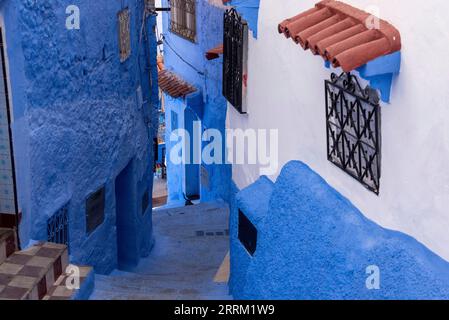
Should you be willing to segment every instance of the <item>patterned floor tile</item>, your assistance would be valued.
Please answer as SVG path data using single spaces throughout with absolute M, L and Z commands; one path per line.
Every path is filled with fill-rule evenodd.
M 23 265 L 14 264 L 6 262 L 0 265 L 0 272 L 1 274 L 5 274 L 16 275 L 23 267 Z
M 23 276 L 15 276 L 8 285 L 8 286 L 13 287 L 24 288 L 28 289 L 32 289 L 38 281 L 40 279 L 38 278 Z
M 28 289 L 15 287 L 6 287 L 0 294 L 0 299 L 4 299 L 17 300 L 23 299 L 27 294 L 29 291 Z
M 35 256 L 27 262 L 28 267 L 29 266 L 34 266 L 39 267 L 48 268 L 53 265 L 54 260 L 55 259 L 43 257 L 37 256 Z

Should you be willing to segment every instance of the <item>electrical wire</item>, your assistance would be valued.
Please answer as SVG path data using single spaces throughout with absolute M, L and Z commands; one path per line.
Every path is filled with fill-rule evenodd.
M 162 39 L 164 42 L 172 51 L 177 56 L 186 64 L 196 71 L 199 75 L 204 76 L 205 76 L 205 73 L 202 71 L 201 71 L 192 64 L 183 58 L 170 44 L 167 40 L 165 36 L 163 35 L 162 34 Z

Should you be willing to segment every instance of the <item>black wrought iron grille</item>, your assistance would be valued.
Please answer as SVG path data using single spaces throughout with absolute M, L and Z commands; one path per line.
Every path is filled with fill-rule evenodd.
M 339 76 L 332 74 L 330 80 L 325 81 L 327 132 L 327 154 L 329 160 L 361 183 L 370 190 L 378 194 L 380 189 L 381 165 L 381 111 L 378 92 L 368 86 L 363 90 L 357 77 L 349 73 L 344 73 Z
M 62 207 L 51 217 L 47 221 L 47 229 L 48 241 L 53 243 L 64 244 L 69 247 L 69 226 L 68 207 L 68 203 Z
M 243 73 L 244 36 L 245 26 L 246 24 L 233 8 L 226 11 L 224 15 L 224 43 L 223 78 L 223 96 L 242 114 L 242 95 Z
M 193 42 L 196 40 L 196 7 L 195 0 L 170 0 L 171 13 L 170 18 L 170 31 Z

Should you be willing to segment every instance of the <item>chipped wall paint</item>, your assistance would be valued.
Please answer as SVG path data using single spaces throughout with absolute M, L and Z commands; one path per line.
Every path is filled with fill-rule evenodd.
M 225 130 L 226 108 L 226 102 L 222 95 L 222 58 L 211 61 L 206 60 L 205 52 L 223 42 L 223 8 L 212 4 L 204 0 L 196 1 L 197 38 L 195 43 L 186 40 L 169 31 L 169 13 L 163 13 L 163 32 L 165 36 L 164 52 L 165 64 L 167 68 L 172 70 L 184 79 L 196 87 L 202 95 L 203 102 L 202 109 L 198 117 L 202 122 L 203 130 L 211 128 L 217 129 L 224 134 Z M 231 178 L 231 167 L 227 165 L 203 165 L 208 174 L 209 183 L 201 185 L 201 197 L 202 201 L 218 199 L 227 199 L 229 195 L 229 185 Z M 182 193 L 183 169 L 169 162 L 167 170 L 168 174 L 168 191 L 170 200 L 183 200 Z M 186 104 L 182 99 L 176 99 L 166 98 L 166 117 L 171 117 L 171 109 L 180 115 L 185 112 Z M 166 140 L 169 140 L 170 130 L 166 131 Z M 169 154 L 171 145 L 167 143 L 167 154 Z M 167 1 L 163 0 L 161 5 L 168 6 Z M 170 124 L 170 119 L 166 118 L 166 123 Z M 184 121 L 181 115 L 179 123 Z M 180 55 L 185 61 L 181 60 Z
M 70 236 L 72 260 L 76 263 L 94 265 L 97 272 L 106 273 L 117 267 L 115 196 L 115 178 L 133 158 L 135 163 L 133 176 L 136 187 L 132 197 L 140 209 L 143 191 L 152 189 L 152 150 L 151 143 L 154 129 L 147 129 L 150 124 L 155 128 L 157 100 L 157 72 L 155 64 L 151 66 L 152 88 L 145 65 L 146 60 L 155 61 L 156 46 L 153 30 L 155 19 L 151 17 L 147 30 L 150 42 L 147 48 L 142 44 L 139 50 L 139 34 L 142 16 L 141 1 L 133 0 L 123 1 L 123 7 L 128 6 L 131 12 L 131 36 L 132 56 L 122 65 L 119 60 L 117 14 L 122 7 L 120 2 L 80 0 L 76 2 L 81 14 L 81 30 L 66 30 L 66 7 L 73 2 L 63 0 L 39 1 L 18 1 L 2 0 L 0 11 L 4 21 L 14 115 L 13 131 L 16 156 L 20 205 L 24 215 L 21 225 L 21 238 L 23 246 L 47 238 L 46 219 L 69 201 Z M 106 189 L 105 222 L 89 236 L 86 234 L 85 197 L 104 185 Z M 136 211 L 129 217 L 135 222 L 137 237 L 135 245 L 141 256 L 148 254 L 152 244 L 151 214 L 142 215 Z M 142 87 L 143 99 L 147 104 L 143 106 L 138 105 L 137 88 Z
M 279 129 L 279 167 L 294 159 L 302 160 L 322 176 L 343 195 L 348 198 L 368 217 L 384 227 L 404 232 L 416 238 L 445 259 L 449 259 L 447 205 L 449 198 L 449 171 L 447 165 L 449 158 L 449 118 L 447 80 L 449 65 L 442 63 L 449 54 L 449 48 L 443 39 L 448 37 L 449 25 L 442 8 L 449 8 L 448 1 L 436 0 L 426 4 L 420 1 L 376 1 L 382 18 L 394 24 L 401 31 L 403 44 L 401 74 L 393 80 L 390 104 L 382 106 L 382 177 L 379 197 L 369 192 L 355 180 L 327 161 L 326 153 L 325 104 L 324 80 L 329 79 L 330 71 L 324 68 L 322 60 L 301 49 L 277 34 L 277 24 L 285 18 L 312 7 L 316 1 L 308 0 L 300 1 L 284 0 L 282 7 L 275 1 L 262 1 L 259 14 L 259 36 L 257 40 L 249 38 L 248 115 L 242 116 L 229 107 L 227 121 L 229 128 Z M 233 167 L 233 178 L 240 190 L 259 178 L 259 168 L 255 166 L 237 166 Z M 346 2 L 360 8 L 365 8 L 372 3 L 367 0 L 347 0 Z M 275 179 L 277 174 L 269 178 Z

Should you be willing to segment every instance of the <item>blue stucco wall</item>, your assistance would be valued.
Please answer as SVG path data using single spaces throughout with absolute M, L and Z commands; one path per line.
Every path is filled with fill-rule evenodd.
M 154 17 L 148 19 L 146 29 L 149 42 L 139 42 L 142 19 L 143 0 L 126 0 L 121 2 L 81 0 L 16 1 L 3 0 L 0 6 L 0 12 L 4 20 L 14 116 L 13 132 L 18 176 L 19 199 L 23 215 L 20 231 L 22 246 L 47 238 L 46 220 L 64 204 L 69 202 L 71 260 L 77 263 L 93 265 L 98 273 L 107 273 L 117 266 L 115 198 L 115 179 L 130 161 L 134 162 L 133 180 L 136 185 L 131 196 L 137 207 L 129 214 L 136 226 L 138 252 L 143 256 L 148 254 L 152 245 L 152 231 L 151 214 L 142 215 L 140 211 L 144 190 L 152 190 L 152 138 L 155 133 L 157 119 L 156 112 L 158 101 L 156 58 L 156 42 L 153 30 L 155 23 Z M 106 190 L 105 221 L 90 235 L 86 235 L 85 198 L 104 184 Z M 117 13 L 124 7 L 129 7 L 131 14 L 131 36 L 132 56 L 122 64 L 119 58 Z M 69 30 L 65 29 L 66 7 L 74 3 L 81 9 L 81 30 Z M 137 91 L 140 85 L 144 104 L 140 104 Z
M 175 201 L 183 199 L 183 165 L 176 165 L 170 162 L 170 153 L 172 152 L 173 148 L 178 142 L 170 140 L 170 134 L 175 130 L 183 128 L 184 118 L 185 101 L 182 99 L 175 99 L 166 94 L 164 99 L 166 108 L 165 110 L 166 116 L 166 130 L 167 162 L 167 182 L 168 202 Z
M 222 94 L 222 58 L 211 61 L 205 59 L 205 52 L 223 42 L 223 8 L 216 7 L 203 0 L 197 0 L 196 5 L 197 37 L 195 44 L 170 32 L 169 27 L 169 13 L 163 13 L 163 32 L 165 36 L 164 55 L 166 67 L 174 71 L 184 79 L 196 87 L 202 95 L 203 103 L 202 111 L 199 117 L 202 121 L 203 129 L 218 129 L 224 135 L 227 103 Z M 208 183 L 201 183 L 201 201 L 208 201 L 216 199 L 228 199 L 230 194 L 231 166 L 226 164 L 203 165 L 207 172 Z M 168 163 L 168 181 L 169 199 L 182 199 L 182 193 L 178 193 L 180 189 L 179 183 L 182 179 L 182 169 Z M 176 102 L 167 98 L 166 103 L 166 114 L 169 115 L 171 109 L 181 111 L 187 104 L 180 99 Z M 164 0 L 163 5 L 168 7 L 168 2 Z M 167 155 L 171 148 L 167 147 Z
M 268 211 L 269 203 L 274 187 L 273 182 L 263 175 L 253 184 L 247 188 L 240 191 L 234 183 L 232 191 L 233 196 L 231 201 L 230 210 L 230 227 L 231 243 L 230 247 L 231 253 L 231 274 L 229 282 L 230 291 L 233 293 L 235 299 L 243 299 L 246 285 L 246 275 L 252 260 L 251 256 L 240 242 L 238 238 L 239 210 L 243 212 L 258 230 L 261 230 Z
M 283 169 L 270 194 L 270 185 L 263 179 L 237 194 L 234 206 L 242 208 L 258 230 L 258 243 L 255 255 L 251 258 L 237 239 L 237 226 L 235 222 L 231 225 L 232 246 L 231 251 L 231 291 L 236 299 L 449 299 L 449 264 L 414 239 L 402 233 L 384 229 L 368 219 L 344 197 L 326 183 L 322 178 L 303 163 L 294 161 L 287 164 Z M 367 275 L 366 268 L 373 265 L 380 268 L 380 290 L 368 290 L 366 286 Z M 235 221 L 236 210 L 233 210 L 231 221 Z M 265 218 L 261 219 L 260 212 L 266 212 Z

